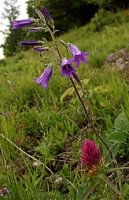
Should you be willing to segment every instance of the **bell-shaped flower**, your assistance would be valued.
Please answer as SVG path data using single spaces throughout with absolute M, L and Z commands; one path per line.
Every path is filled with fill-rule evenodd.
M 63 59 L 60 66 L 61 66 L 61 75 L 63 76 L 67 76 L 69 79 L 72 75 L 74 71 L 74 74 L 76 72 L 75 68 L 71 65 L 71 60 L 69 59 Z
M 41 53 L 42 52 L 48 51 L 50 49 L 48 47 L 38 46 L 36 47 L 34 47 L 33 50 Z
M 33 21 L 30 17 L 29 19 L 19 20 L 13 20 L 12 24 L 12 28 L 15 29 L 17 29 L 25 27 L 30 25 L 34 22 Z
M 80 66 L 80 62 L 87 63 L 88 62 L 87 57 L 89 54 L 88 52 L 82 52 L 79 48 L 72 44 L 69 44 L 68 47 L 69 51 L 72 53 L 73 57 L 73 62 L 77 63 L 76 64 L 76 67 L 79 67 Z
M 79 84 L 81 84 L 80 80 L 77 74 L 76 75 L 76 70 L 72 65 L 72 61 L 73 60 L 69 59 L 64 58 L 64 60 L 63 58 L 60 67 L 61 65 L 61 75 L 63 76 L 67 76 L 69 78 L 73 77 Z
M 52 66 L 51 68 L 48 64 L 48 66 L 39 77 L 35 79 L 35 81 L 38 85 L 39 84 L 44 88 L 46 88 L 48 85 L 48 83 L 52 75 Z
M 24 46 L 31 46 L 40 45 L 42 43 L 39 41 L 21 41 L 20 44 Z
M 41 12 L 44 16 L 46 20 L 46 21 L 50 21 L 52 19 L 50 14 L 48 10 L 46 10 L 48 9 L 43 6 L 42 5 L 40 10 Z
M 30 27 L 28 30 L 31 32 L 37 32 L 42 30 L 44 28 L 40 27 Z

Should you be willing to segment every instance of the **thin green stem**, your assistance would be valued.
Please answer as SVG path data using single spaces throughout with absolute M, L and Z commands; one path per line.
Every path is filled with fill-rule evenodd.
M 77 96 L 82 106 L 84 111 L 85 117 L 87 124 L 91 124 L 91 126 L 90 126 L 92 129 L 97 138 L 100 140 L 107 150 L 109 154 L 112 161 L 113 166 L 115 169 L 116 165 L 116 164 L 114 160 L 113 159 L 113 155 L 111 150 L 108 146 L 106 142 L 104 140 L 98 133 L 95 128 L 93 122 L 92 124 L 92 119 L 90 117 L 88 112 L 82 99 L 79 93 L 75 84 L 74 83 L 73 79 L 70 76 L 70 80 L 73 86 Z M 50 31 L 49 31 L 55 46 L 59 57 L 61 62 L 62 59 L 62 56 L 61 55 L 57 44 L 54 36 L 54 32 L 51 31 L 51 28 Z M 117 177 L 117 173 L 115 173 L 114 179 L 116 183 L 115 177 Z M 116 184 L 117 186 L 117 183 Z
M 94 133 L 100 141 L 101 141 L 108 151 L 111 158 L 112 160 L 113 158 L 112 152 L 104 140 L 97 132 L 93 124 L 94 123 L 91 123 L 91 120 L 86 108 L 82 99 L 79 93 L 75 84 L 74 83 L 73 79 L 71 77 L 70 80 L 73 86 L 79 100 L 83 108 L 87 123 L 89 124 L 90 122 L 91 124 L 91 127 L 94 132 Z M 60 58 L 61 61 L 62 57 L 61 55 L 57 44 L 53 33 L 50 28 L 50 31 L 49 31 L 53 41 L 56 47 L 57 52 Z
M 84 104 L 83 100 L 81 98 L 79 93 L 73 80 L 72 79 L 71 77 L 70 80 L 73 86 L 79 100 L 83 108 L 86 119 L 86 120 L 89 124 L 91 121 L 90 117 Z M 103 144 L 106 148 L 108 151 L 111 158 L 112 160 L 113 158 L 112 152 L 104 140 L 97 132 L 93 124 L 94 123 L 91 123 L 91 127 L 94 132 L 94 133 Z
M 113 158 L 113 155 L 111 150 L 108 146 L 106 142 L 104 140 L 97 132 L 95 128 L 93 123 L 90 123 L 93 121 L 91 120 L 87 110 L 83 101 L 79 93 L 73 80 L 72 79 L 71 77 L 70 80 L 73 86 L 79 100 L 83 108 L 86 119 L 87 122 L 92 124 L 91 125 L 91 127 L 92 129 L 97 138 L 100 140 L 107 150 L 109 154 L 112 161 L 112 164 L 114 168 L 116 167 L 116 163 Z M 118 172 L 114 172 L 114 180 L 116 183 L 116 187 L 119 188 L 119 187 L 116 181 L 117 173 Z
M 62 57 L 60 53 L 59 49 L 54 36 L 54 31 L 53 33 L 49 27 L 49 32 L 51 36 L 52 40 L 53 41 L 55 46 L 60 59 L 61 61 Z

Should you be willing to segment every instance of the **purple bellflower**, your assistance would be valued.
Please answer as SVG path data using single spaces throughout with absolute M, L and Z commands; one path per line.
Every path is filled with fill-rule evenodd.
M 34 47 L 33 50 L 39 52 L 49 51 L 48 50 L 48 48 L 47 47 L 37 46 L 38 47 Z
M 88 56 L 88 52 L 82 52 L 79 48 L 72 44 L 69 44 L 68 48 L 69 50 L 72 54 L 74 58 L 73 57 L 73 62 L 77 63 L 76 64 L 76 67 L 79 67 L 80 63 L 80 62 L 87 63 L 88 62 L 87 57 Z
M 31 25 L 32 23 L 33 22 L 31 18 L 23 20 L 14 20 L 12 23 L 12 27 L 13 29 L 17 29 L 25 27 Z
M 52 19 L 50 14 L 48 10 L 43 6 L 42 5 L 40 10 L 41 12 L 44 16 L 46 20 L 46 21 L 50 21 Z
M 61 67 L 61 75 L 63 76 L 67 76 L 69 78 L 73 77 L 80 85 L 80 80 L 77 75 L 76 72 L 75 68 L 71 65 L 72 61 L 71 59 L 66 59 L 64 58 L 61 63 L 60 65 Z
M 30 27 L 29 30 L 31 32 L 37 32 L 43 29 L 42 28 L 42 27 Z
M 61 63 L 61 75 L 63 76 L 67 76 L 69 79 L 72 75 L 72 74 L 76 72 L 76 70 L 72 67 L 71 62 L 71 60 L 69 59 L 63 59 Z
M 48 83 L 52 75 L 52 67 L 48 66 L 38 78 L 36 79 L 35 80 L 36 83 L 39 84 L 44 88 L 46 88 L 48 85 Z
M 20 44 L 26 46 L 31 46 L 40 45 L 42 43 L 39 41 L 21 41 Z

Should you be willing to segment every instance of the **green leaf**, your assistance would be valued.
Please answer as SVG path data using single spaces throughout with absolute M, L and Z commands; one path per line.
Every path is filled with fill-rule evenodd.
M 115 120 L 114 125 L 114 129 L 118 131 L 125 132 L 129 131 L 129 121 L 125 113 L 123 111 L 122 114 L 121 112 Z
M 63 101 L 67 96 L 71 96 L 74 92 L 74 88 L 72 87 L 71 87 L 66 90 L 65 91 L 60 98 L 61 102 L 63 102 Z
M 110 187 L 113 191 L 119 195 L 121 195 L 121 193 L 116 187 L 109 179 L 107 179 L 109 178 L 104 175 L 102 174 L 98 176 Z
M 129 128 L 129 121 L 125 113 L 123 113 L 123 112 L 119 114 L 115 120 L 114 123 L 112 132 L 109 134 L 108 135 L 108 139 L 114 142 L 120 143 L 124 143 L 126 140 L 128 136 Z
M 74 89 L 75 88 L 71 87 L 66 90 L 65 91 L 60 98 L 60 99 L 62 103 L 64 99 L 68 96 L 69 96 L 73 95 L 74 91 Z M 81 97 L 83 96 L 83 92 L 81 86 L 82 85 L 76 84 L 75 83 L 76 88 L 77 88 L 79 93 Z M 85 86 L 87 85 L 90 79 L 85 79 L 81 81 Z
M 91 79 L 84 79 L 80 82 L 83 82 L 81 83 L 85 85 L 83 86 L 86 86 L 90 80 Z
M 106 88 L 105 89 L 105 85 L 101 85 L 103 86 L 98 86 L 93 89 L 94 92 L 104 94 L 110 91 Z
M 129 131 L 129 122 L 127 117 L 125 113 L 120 113 L 117 117 L 114 122 L 114 131 L 111 132 L 109 136 L 108 134 L 108 139 L 112 141 L 114 141 L 120 143 L 125 142 L 128 136 L 127 134 Z
M 127 139 L 127 135 L 123 132 L 113 131 L 112 134 L 111 132 L 109 136 L 108 134 L 108 139 L 111 141 L 118 143 L 124 143 L 126 140 Z
M 99 182 L 95 182 L 91 184 L 87 189 L 84 195 L 83 196 L 82 200 L 86 200 L 95 187 L 99 184 Z

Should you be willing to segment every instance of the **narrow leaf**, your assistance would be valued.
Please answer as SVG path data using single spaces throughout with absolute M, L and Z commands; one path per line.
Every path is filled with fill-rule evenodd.
M 74 89 L 75 88 L 71 87 L 66 90 L 65 91 L 60 98 L 61 102 L 63 102 L 64 98 L 68 96 L 70 96 L 74 93 Z
M 93 190 L 96 186 L 96 184 L 97 186 L 99 182 L 95 182 L 93 183 L 89 186 L 82 199 L 83 200 L 87 200 L 88 197 Z
M 113 191 L 119 195 L 121 195 L 121 193 L 116 187 L 106 176 L 101 174 L 101 175 L 98 176 L 110 187 Z

